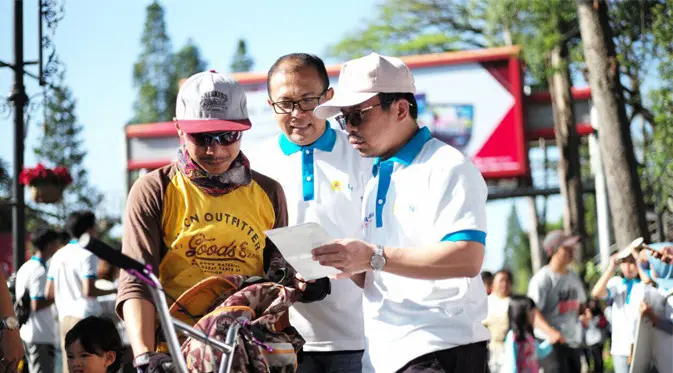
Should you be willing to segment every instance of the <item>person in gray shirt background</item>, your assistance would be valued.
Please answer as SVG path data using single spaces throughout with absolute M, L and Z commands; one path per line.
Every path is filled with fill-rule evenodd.
M 554 346 L 552 353 L 540 363 L 546 373 L 573 373 L 581 371 L 581 354 L 582 330 L 579 316 L 582 310 L 582 305 L 586 302 L 587 298 L 583 283 L 577 274 L 568 268 L 573 261 L 574 248 L 579 241 L 580 237 L 567 235 L 562 231 L 556 230 L 549 233 L 544 239 L 543 247 L 549 258 L 549 263 L 541 269 L 531 278 L 528 289 L 528 296 L 534 300 L 539 310 L 535 320 L 535 334 L 537 338 L 549 340 Z

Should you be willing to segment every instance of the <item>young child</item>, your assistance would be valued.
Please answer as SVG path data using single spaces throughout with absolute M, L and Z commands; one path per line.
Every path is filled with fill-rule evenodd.
M 533 335 L 533 329 L 535 302 L 531 299 L 525 296 L 517 295 L 513 295 L 510 299 L 508 314 L 510 325 L 510 330 L 505 338 L 504 349 L 506 357 L 506 361 L 503 372 L 510 373 L 537 373 L 539 370 L 539 360 L 544 358 L 552 352 L 552 345 L 547 341 L 540 342 L 536 341 Z
M 592 290 L 592 297 L 611 300 L 612 301 L 610 322 L 613 326 L 611 333 L 611 348 L 610 352 L 613 357 L 613 361 L 615 373 L 629 373 L 629 357 L 632 352 L 632 347 L 635 337 L 636 326 L 639 315 L 639 307 L 644 297 L 646 288 L 640 279 L 639 270 L 631 247 L 627 247 L 612 256 L 608 267 Z M 622 276 L 613 276 L 618 265 Z
M 123 351 L 123 346 L 118 332 L 114 323 L 109 319 L 92 316 L 79 321 L 65 336 L 65 345 L 67 353 L 68 368 L 70 373 L 107 373 L 116 372 L 119 368 Z
M 584 342 L 585 346 L 583 350 L 587 364 L 592 367 L 591 373 L 604 373 L 604 366 L 602 354 L 605 341 L 609 332 L 609 324 L 603 312 L 600 302 L 597 299 L 593 298 L 587 302 L 584 317 L 582 323 L 584 330 Z

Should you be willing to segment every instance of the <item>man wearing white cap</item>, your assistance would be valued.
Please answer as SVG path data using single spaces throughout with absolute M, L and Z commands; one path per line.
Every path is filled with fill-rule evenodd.
M 134 183 L 127 200 L 122 249 L 123 254 L 152 265 L 170 299 L 177 299 L 181 294 L 208 276 L 226 274 L 252 276 L 270 276 L 283 267 L 292 270 L 284 261 L 279 251 L 264 235 L 264 231 L 287 225 L 286 199 L 281 186 L 275 181 L 250 169 L 248 160 L 240 150 L 240 142 L 243 132 L 251 127 L 248 117 L 245 93 L 241 85 L 231 78 L 211 71 L 194 74 L 182 84 L 177 99 L 175 125 L 183 145 L 178 149 L 178 161 L 147 174 Z M 147 289 L 140 280 L 122 272 L 118 293 L 116 311 L 124 320 L 135 358 L 134 365 L 146 368 L 157 345 L 155 338 L 155 310 Z M 329 281 L 320 281 L 309 285 L 302 301 L 319 300 L 327 294 Z
M 316 108 L 315 115 L 320 118 L 334 117 L 348 133 L 348 141 L 365 157 L 375 157 L 373 176 L 365 187 L 362 215 L 364 241 L 346 238 L 313 250 L 315 260 L 343 271 L 340 276 L 350 277 L 364 289 L 363 307 L 366 339 L 363 366 L 364 372 L 484 372 L 486 368 L 488 331 L 481 322 L 487 315 L 487 296 L 480 274 L 484 253 L 487 188 L 479 170 L 457 150 L 433 138 L 427 128 L 419 128 L 416 119 L 418 113 L 414 80 L 408 68 L 400 59 L 372 54 L 343 64 L 334 97 Z

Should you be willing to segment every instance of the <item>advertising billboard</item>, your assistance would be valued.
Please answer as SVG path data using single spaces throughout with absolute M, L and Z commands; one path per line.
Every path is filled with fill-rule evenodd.
M 518 47 L 498 48 L 401 57 L 414 74 L 417 91 L 416 96 L 419 108 L 418 124 L 429 128 L 435 137 L 460 150 L 476 164 L 486 179 L 526 178 L 529 174 L 527 155 L 527 142 L 554 138 L 550 92 L 535 92 L 527 96 L 523 94 L 521 65 Z M 173 122 L 130 125 L 126 127 L 127 181 L 129 186 L 140 173 L 163 166 L 175 159 L 179 142 Z M 259 144 L 281 133 L 267 102 L 266 72 L 240 73 L 232 75 L 245 87 L 249 114 L 253 127 L 243 137 L 242 150 L 247 154 L 266 151 Z M 593 131 L 589 122 L 590 92 L 588 88 L 573 89 L 578 135 L 587 135 Z M 331 86 L 336 88 L 340 65 L 327 66 Z

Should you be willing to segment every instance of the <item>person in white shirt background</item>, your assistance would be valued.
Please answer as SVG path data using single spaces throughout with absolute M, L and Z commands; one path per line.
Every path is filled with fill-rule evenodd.
M 485 251 L 487 186 L 479 170 L 458 150 L 432 137 L 428 128 L 418 128 L 414 77 L 401 59 L 373 54 L 342 64 L 335 97 L 316 108 L 315 115 L 320 118 L 334 117 L 347 132 L 349 141 L 364 157 L 376 158 L 372 177 L 365 187 L 362 221 L 364 225 L 364 241 L 345 238 L 313 250 L 314 260 L 343 271 L 338 277 L 350 277 L 364 289 L 365 352 L 363 359 L 363 372 L 441 372 L 482 373 L 486 370 L 488 330 L 481 324 L 487 313 L 487 296 L 480 274 Z
M 492 291 L 488 296 L 488 315 L 483 323 L 489 330 L 491 337 L 489 344 L 489 373 L 500 373 L 504 364 L 504 346 L 505 338 L 510 327 L 510 320 L 508 314 L 510 299 L 512 293 L 513 275 L 509 270 L 503 269 L 495 273 L 492 286 Z
M 57 331 L 56 314 L 52 308 L 53 300 L 47 300 L 45 292 L 47 277 L 47 262 L 57 251 L 61 246 L 61 237 L 58 232 L 51 229 L 43 229 L 34 234 L 31 241 L 34 253 L 30 260 L 23 264 L 17 272 L 16 285 L 16 298 L 21 299 L 27 291 L 30 298 L 30 309 L 29 318 L 20 330 L 21 338 L 25 345 L 26 359 L 30 373 L 52 373 L 56 371 L 56 347 L 58 343 Z
M 50 262 L 47 274 L 46 298 L 54 300 L 58 313 L 60 329 L 60 339 L 62 356 L 66 356 L 64 340 L 66 334 L 77 322 L 89 316 L 99 316 L 103 311 L 95 297 L 114 293 L 116 290 L 101 290 L 95 287 L 95 282 L 97 275 L 98 259 L 94 254 L 80 246 L 77 238 L 88 232 L 92 237 L 97 237 L 95 215 L 87 210 L 70 213 L 66 220 L 66 229 L 73 238 L 70 243 L 55 253 Z M 67 359 L 62 359 L 64 373 L 68 373 Z
M 251 164 L 259 171 L 278 181 L 284 189 L 288 208 L 289 226 L 312 222 L 319 223 L 331 237 L 360 237 L 362 232 L 360 218 L 364 185 L 371 174 L 372 161 L 363 158 L 349 145 L 346 132 L 333 129 L 326 120 L 315 117 L 313 111 L 317 105 L 332 98 L 333 89 L 329 87 L 329 78 L 323 61 L 318 56 L 302 53 L 294 53 L 280 57 L 268 71 L 268 102 L 282 133 L 268 144 L 257 147 L 263 151 L 251 155 Z M 298 373 L 361 372 L 361 361 L 364 342 L 362 311 L 362 290 L 348 279 L 331 280 L 331 295 L 319 302 L 309 304 L 297 303 L 289 310 L 290 321 L 306 341 L 299 359 Z
M 612 300 L 611 315 L 612 331 L 610 352 L 613 358 L 615 373 L 628 373 L 630 364 L 629 357 L 631 355 L 635 337 L 640 305 L 645 296 L 646 289 L 645 284 L 641 281 L 635 259 L 632 255 L 631 248 L 627 248 L 612 256 L 607 268 L 592 290 L 592 296 L 596 298 Z M 622 276 L 613 275 L 618 266 Z

